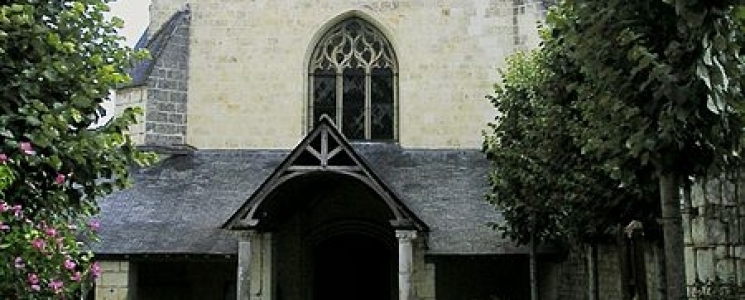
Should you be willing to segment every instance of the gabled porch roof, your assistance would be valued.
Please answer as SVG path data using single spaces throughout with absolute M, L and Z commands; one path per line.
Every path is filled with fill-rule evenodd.
M 261 209 L 267 202 L 274 200 L 269 196 L 276 190 L 282 188 L 285 183 L 301 177 L 322 173 L 331 173 L 344 176 L 358 180 L 374 192 L 384 203 L 395 218 L 389 221 L 394 228 L 405 229 L 416 229 L 420 231 L 428 231 L 427 225 L 414 214 L 391 188 L 372 170 L 368 164 L 352 147 L 346 139 L 336 128 L 328 117 L 324 115 L 312 130 L 287 157 L 269 177 L 228 220 L 222 227 L 226 229 L 257 229 L 266 228 L 269 221 L 264 221 Z

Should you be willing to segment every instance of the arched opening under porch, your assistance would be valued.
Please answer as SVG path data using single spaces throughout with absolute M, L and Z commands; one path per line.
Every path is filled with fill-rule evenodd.
M 366 299 L 375 300 L 396 299 L 398 288 L 397 272 L 398 262 L 395 228 L 389 223 L 395 216 L 375 192 L 357 179 L 343 175 L 325 172 L 316 172 L 291 181 L 282 186 L 273 200 L 277 208 L 283 207 L 284 212 L 274 211 L 276 219 L 267 230 L 272 233 L 272 245 L 276 299 L 289 300 L 303 300 Z

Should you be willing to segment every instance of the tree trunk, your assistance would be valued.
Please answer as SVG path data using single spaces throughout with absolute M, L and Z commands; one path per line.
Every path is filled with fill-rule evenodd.
M 591 243 L 587 246 L 587 250 L 588 284 L 588 300 L 599 300 L 598 273 L 597 262 L 598 264 L 598 254 L 596 245 Z
M 530 245 L 529 264 L 531 297 L 531 300 L 540 300 L 538 282 L 537 257 L 537 248 L 534 234 L 531 238 Z
M 665 265 L 664 246 L 659 243 L 654 243 L 653 249 L 656 261 L 656 265 L 658 272 L 656 289 L 657 299 L 663 300 L 667 299 L 667 279 Z
M 663 233 L 664 237 L 664 249 L 666 276 L 666 281 L 668 300 L 683 300 L 687 299 L 686 293 L 685 276 L 684 243 L 682 220 L 681 205 L 677 178 L 671 174 L 662 174 L 659 178 Z

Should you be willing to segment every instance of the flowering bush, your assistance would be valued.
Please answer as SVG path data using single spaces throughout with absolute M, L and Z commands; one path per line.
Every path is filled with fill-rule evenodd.
M 0 279 L 0 299 L 38 299 L 63 298 L 67 295 L 83 291 L 90 286 L 91 280 L 99 276 L 101 272 L 99 265 L 92 261 L 93 255 L 85 249 L 85 242 L 96 241 L 96 232 L 100 226 L 99 221 L 89 219 L 92 212 L 96 211 L 96 203 L 89 198 L 78 198 L 79 205 L 56 211 L 46 209 L 47 204 L 71 201 L 67 194 L 75 188 L 70 177 L 61 173 L 57 173 L 47 179 L 48 183 L 40 182 L 30 182 L 26 175 L 34 173 L 29 163 L 43 161 L 44 157 L 37 154 L 30 142 L 20 142 L 16 155 L 10 156 L 5 153 L 0 153 L 0 196 L 4 196 L 0 202 Z M 16 202 L 11 202 L 14 190 L 18 190 L 19 184 L 23 186 L 46 187 L 42 190 L 36 187 L 37 195 L 30 194 Z M 18 179 L 26 177 L 26 181 L 21 183 Z M 54 209 L 54 205 L 47 205 Z
M 138 109 L 128 109 L 102 126 L 93 127 L 106 112 L 101 105 L 111 89 L 129 80 L 125 70 L 132 60 L 143 56 L 126 47 L 121 47 L 117 29 L 121 27 L 121 20 L 104 18 L 109 0 L 50 1 L 14 0 L 0 3 L 0 145 L 0 299 L 70 299 L 91 285 L 91 280 L 100 274 L 100 267 L 94 262 L 87 243 L 95 241 L 95 231 L 99 225 L 97 221 L 89 221 L 98 210 L 96 199 L 128 185 L 128 170 L 135 163 L 144 164 L 154 161 L 154 156 L 138 152 L 126 134 L 127 127 L 136 122 Z
M 84 285 L 94 278 L 100 275 L 100 269 L 96 263 L 91 263 L 92 255 L 80 248 L 84 245 L 78 239 L 82 237 L 87 237 L 89 241 L 94 239 L 94 231 L 81 225 L 79 220 L 57 220 L 48 218 L 40 221 L 35 221 L 28 217 L 31 212 L 25 210 L 23 206 L 0 201 L 0 249 L 4 252 L 0 256 L 5 267 L 0 268 L 0 277 L 7 279 L 0 282 L 0 290 L 4 293 L 4 297 L 16 297 L 23 294 L 27 298 L 47 299 L 62 295 L 65 290 L 73 291 L 86 289 Z

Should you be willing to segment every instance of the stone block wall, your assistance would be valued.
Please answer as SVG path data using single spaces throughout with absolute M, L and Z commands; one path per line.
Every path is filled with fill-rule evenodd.
M 272 293 L 274 289 L 273 275 L 272 242 L 272 237 L 271 233 L 256 233 L 251 238 L 250 289 L 250 296 L 248 300 L 269 300 L 273 299 Z
M 615 244 L 597 245 L 596 277 L 598 294 L 596 299 L 591 298 L 590 287 L 591 274 L 588 251 L 584 248 L 573 249 L 565 260 L 556 267 L 556 273 L 559 281 L 555 300 L 623 300 L 631 297 L 630 292 L 623 290 L 629 278 L 624 278 L 624 264 L 627 263 L 624 258 L 623 247 Z M 660 286 L 659 279 L 658 251 L 649 243 L 644 242 L 641 248 L 644 252 L 644 268 L 646 272 L 646 286 L 647 300 L 660 300 L 659 290 Z
M 419 238 L 412 242 L 414 247 L 413 254 L 413 270 L 411 279 L 414 298 L 420 300 L 436 300 L 435 269 L 435 263 L 425 261 L 426 246 L 423 238 Z
M 619 247 L 615 245 L 599 245 L 598 249 L 597 272 L 598 290 L 599 299 L 623 299 L 623 284 L 624 280 L 622 271 L 620 273 L 620 267 L 623 263 Z
M 147 46 L 152 58 L 141 63 L 133 69 L 136 85 L 121 88 L 116 91 L 116 109 L 119 114 L 125 107 L 138 106 L 144 110 L 144 114 L 139 123 L 130 128 L 130 134 L 134 142 L 139 145 L 162 147 L 178 146 L 186 144 L 186 134 L 189 48 L 189 16 L 188 7 L 182 7 L 169 16 L 168 25 L 158 29 L 149 28 L 151 36 Z
M 280 1 L 207 0 L 190 3 L 192 17 L 190 25 L 186 143 L 199 148 L 292 148 L 307 131 L 307 61 L 317 39 L 324 33 L 324 29 L 349 16 L 361 17 L 374 24 L 389 38 L 396 52 L 399 64 L 399 142 L 406 148 L 479 148 L 482 142 L 481 131 L 493 117 L 494 110 L 484 96 L 493 92 L 492 85 L 499 80 L 497 69 L 504 66 L 504 57 L 518 49 L 525 49 L 536 42 L 536 13 L 530 11 L 541 7 L 532 1 L 494 0 L 447 0 L 434 2 L 426 0 L 399 1 L 395 0 L 344 0 L 318 1 L 308 0 Z M 184 0 L 154 0 L 151 9 L 151 28 L 157 28 L 185 4 Z
M 135 86 L 131 87 L 123 88 L 116 91 L 115 111 L 115 115 L 120 115 L 127 107 L 139 107 L 144 109 L 147 98 L 148 89 L 144 86 Z M 145 126 L 144 119 L 140 117 L 137 124 L 130 126 L 129 131 L 129 135 L 133 142 L 138 145 L 141 145 L 145 143 Z
M 745 285 L 745 196 L 742 192 L 745 182 L 740 174 L 734 174 L 701 182 L 693 186 L 689 197 L 684 197 L 684 223 L 686 250 L 687 283 L 691 288 L 699 281 L 705 282 L 718 278 L 722 280 Z
M 539 45 L 540 41 L 539 35 L 536 34 L 536 27 L 544 20 L 546 9 L 544 1 L 514 0 L 513 4 L 514 38 L 514 43 L 518 51 L 527 51 L 535 48 Z
M 557 276 L 559 279 L 559 288 L 557 292 L 557 300 L 568 300 L 572 299 L 579 300 L 586 300 L 588 293 L 587 289 L 589 285 L 588 280 L 589 275 L 587 265 L 587 259 L 585 254 L 582 249 L 576 249 L 570 253 L 568 257 L 558 266 Z
M 186 13 L 173 29 L 165 28 L 172 31 L 161 33 L 167 41 L 163 48 L 157 53 L 152 53 L 156 56 L 153 66 L 146 83 L 148 91 L 145 109 L 145 131 L 144 144 L 156 146 L 184 145 L 186 141 L 187 101 L 189 61 L 189 17 Z
M 102 271 L 101 276 L 95 280 L 95 300 L 132 300 L 136 299 L 137 281 L 136 283 L 137 274 L 133 264 L 127 261 L 99 261 Z
M 649 300 L 663 300 L 664 282 L 660 276 L 662 276 L 661 272 L 664 268 L 663 251 L 660 247 L 654 246 L 653 243 L 647 243 L 644 249 L 644 256 L 646 271 L 647 294 Z

